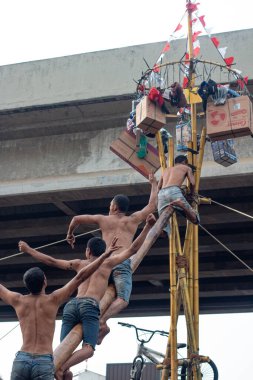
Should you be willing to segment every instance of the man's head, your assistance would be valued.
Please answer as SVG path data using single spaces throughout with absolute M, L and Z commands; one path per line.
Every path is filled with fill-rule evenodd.
M 188 164 L 188 160 L 186 156 L 184 155 L 180 155 L 176 157 L 175 160 L 175 164 Z
M 44 285 L 46 285 L 46 278 L 44 273 L 41 269 L 37 267 L 34 267 L 26 271 L 23 277 L 23 281 L 28 290 L 33 294 L 39 294 L 41 291 Z
M 91 254 L 93 256 L 98 257 L 103 253 L 105 252 L 106 248 L 106 244 L 104 240 L 100 238 L 96 237 L 89 239 L 88 244 L 87 242 L 86 255 L 88 259 L 89 254 Z
M 130 201 L 129 202 L 129 198 L 125 195 L 121 194 L 119 194 L 115 196 L 111 202 L 110 207 L 110 213 L 120 212 L 125 214 L 128 210 Z

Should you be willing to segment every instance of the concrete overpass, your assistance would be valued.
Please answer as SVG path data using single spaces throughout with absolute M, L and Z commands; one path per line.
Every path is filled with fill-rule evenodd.
M 144 58 L 152 66 L 164 46 L 162 42 L 156 43 L 5 66 L 0 67 L 0 172 L 1 176 L 0 191 L 1 244 L 0 259 L 17 252 L 18 239 L 25 239 L 31 246 L 36 247 L 65 238 L 68 225 L 73 215 L 84 213 L 107 213 L 110 200 L 117 193 L 126 193 L 131 199 L 131 212 L 142 208 L 148 201 L 150 187 L 145 178 L 131 168 L 109 150 L 110 143 L 117 137 L 125 126 L 135 89 L 134 79 L 138 79 L 145 68 Z M 253 311 L 253 288 L 252 273 L 200 229 L 200 309 L 202 313 Z M 200 189 L 201 194 L 253 216 L 253 141 L 249 136 L 235 140 L 235 147 L 238 157 L 238 163 L 226 168 L 214 162 L 209 142 L 206 146 Z M 168 241 L 159 239 L 134 275 L 133 292 L 129 307 L 121 314 L 125 316 L 160 315 L 169 315 Z M 253 245 L 252 220 L 214 204 L 200 206 L 201 224 L 225 244 L 252 268 L 253 264 L 252 251 Z M 249 88 L 252 93 L 253 68 L 252 63 L 253 57 L 252 48 L 253 29 L 220 34 L 219 38 L 224 46 L 228 46 L 229 55 L 235 56 L 236 67 L 250 77 Z M 23 292 L 22 273 L 36 263 L 27 254 L 0 261 L 1 282 L 10 289 Z M 80 257 L 86 242 L 93 235 L 89 234 L 79 240 L 73 252 L 65 242 L 48 248 L 45 252 L 66 259 Z M 49 290 L 53 290 L 66 282 L 73 274 L 42 266 L 49 279 Z M 218 58 L 210 47 L 208 37 L 201 37 L 201 46 L 203 57 L 214 61 Z M 175 60 L 182 57 L 185 46 L 185 39 L 172 43 L 171 56 Z M 0 301 L 0 321 L 15 319 L 14 311 Z M 184 237 L 185 221 L 180 219 L 180 232 Z M 93 230 L 96 226 L 88 226 L 77 231 L 82 232 Z M 168 123 L 168 130 L 174 135 L 174 123 Z M 205 122 L 200 120 L 199 127 Z

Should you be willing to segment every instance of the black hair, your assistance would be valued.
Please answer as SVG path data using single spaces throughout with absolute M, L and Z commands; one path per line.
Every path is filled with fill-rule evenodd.
M 186 156 L 184 155 L 178 155 L 175 159 L 175 164 L 178 164 L 184 162 L 188 163 L 188 160 Z
M 45 275 L 43 271 L 38 267 L 33 267 L 26 271 L 23 276 L 23 281 L 28 290 L 33 294 L 37 294 L 40 293 L 44 284 L 45 279 Z
M 128 197 L 127 196 L 122 194 L 117 194 L 113 199 L 114 202 L 116 203 L 117 207 L 121 212 L 126 213 L 128 211 L 129 205 L 130 202 Z
M 87 248 L 89 248 L 93 256 L 98 257 L 103 253 L 105 252 L 106 248 L 106 244 L 104 240 L 100 238 L 96 237 L 92 237 L 94 238 L 89 239 L 87 244 Z

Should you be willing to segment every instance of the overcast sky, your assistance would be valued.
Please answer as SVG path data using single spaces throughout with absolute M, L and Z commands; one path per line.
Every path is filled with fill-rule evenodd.
M 185 11 L 185 0 L 161 0 L 156 2 L 148 0 L 106 0 L 89 1 L 83 0 L 0 0 L 0 65 L 3 65 L 62 56 L 167 40 L 178 24 Z M 221 380 L 251 379 L 252 365 L 252 348 L 253 334 L 252 330 L 253 314 L 249 314 L 200 316 L 200 354 L 208 355 L 214 360 L 218 367 Z M 252 1 L 246 0 L 235 1 L 209 0 L 199 0 L 199 15 L 205 15 L 205 20 L 208 28 L 213 28 L 212 33 L 252 28 L 253 24 L 251 8 Z M 111 320 L 110 324 L 112 331 L 101 346 L 97 348 L 94 358 L 88 361 L 88 369 L 104 374 L 106 362 L 126 362 L 131 360 L 135 354 L 136 347 L 134 333 L 117 325 L 117 320 Z M 1 337 L 17 323 L 0 323 L 0 372 L 5 380 L 9 380 L 10 371 L 15 352 L 21 347 L 21 341 L 19 327 L 2 340 Z M 148 318 L 136 320 L 128 319 L 129 323 L 133 322 L 144 327 L 149 328 L 169 330 L 169 316 L 161 318 Z M 179 340 L 186 341 L 184 321 L 181 317 L 178 328 Z M 159 339 L 152 346 L 165 350 L 166 341 Z M 59 341 L 59 321 L 54 342 L 55 348 Z M 86 366 L 80 365 L 75 368 L 75 372 Z

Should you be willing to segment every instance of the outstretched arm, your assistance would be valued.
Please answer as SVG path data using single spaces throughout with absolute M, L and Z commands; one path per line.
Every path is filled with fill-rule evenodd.
M 86 280 L 88 278 L 96 271 L 106 258 L 107 258 L 114 252 L 120 248 L 122 246 L 118 246 L 117 243 L 118 238 L 115 237 L 112 241 L 110 245 L 103 254 L 86 266 L 80 270 L 78 274 L 70 281 L 63 287 L 59 289 L 52 293 L 55 298 L 60 305 L 62 303 L 69 298 L 82 282 Z
M 153 173 L 150 173 L 149 176 L 149 181 L 151 184 L 151 191 L 148 205 L 143 208 L 143 209 L 132 214 L 132 218 L 133 217 L 138 220 L 136 221 L 139 223 L 144 222 L 147 217 L 149 214 L 155 212 L 157 208 L 157 191 L 158 193 L 157 181 Z
M 153 214 L 149 214 L 146 220 L 146 223 L 141 233 L 134 241 L 129 248 L 110 258 L 110 262 L 113 266 L 117 265 L 123 261 L 130 257 L 137 252 L 143 243 L 148 233 L 155 223 L 156 219 Z
M 73 249 L 74 247 L 75 239 L 74 235 L 74 231 L 79 225 L 84 224 L 98 224 L 99 226 L 102 217 L 104 217 L 101 215 L 80 215 L 72 218 L 72 219 L 69 226 L 66 239 L 69 244 L 70 244 Z
M 37 260 L 49 266 L 53 266 L 61 269 L 68 270 L 77 270 L 81 260 L 80 259 L 72 260 L 66 260 L 56 259 L 52 257 L 34 249 L 30 247 L 27 243 L 23 241 L 19 241 L 19 248 L 20 252 L 24 252 L 27 253 L 33 257 Z
M 21 294 L 14 292 L 13 292 L 9 290 L 4 286 L 1 283 L 0 286 L 0 299 L 2 299 L 5 303 L 10 305 L 14 307 L 16 303 L 17 303 L 21 296 Z

